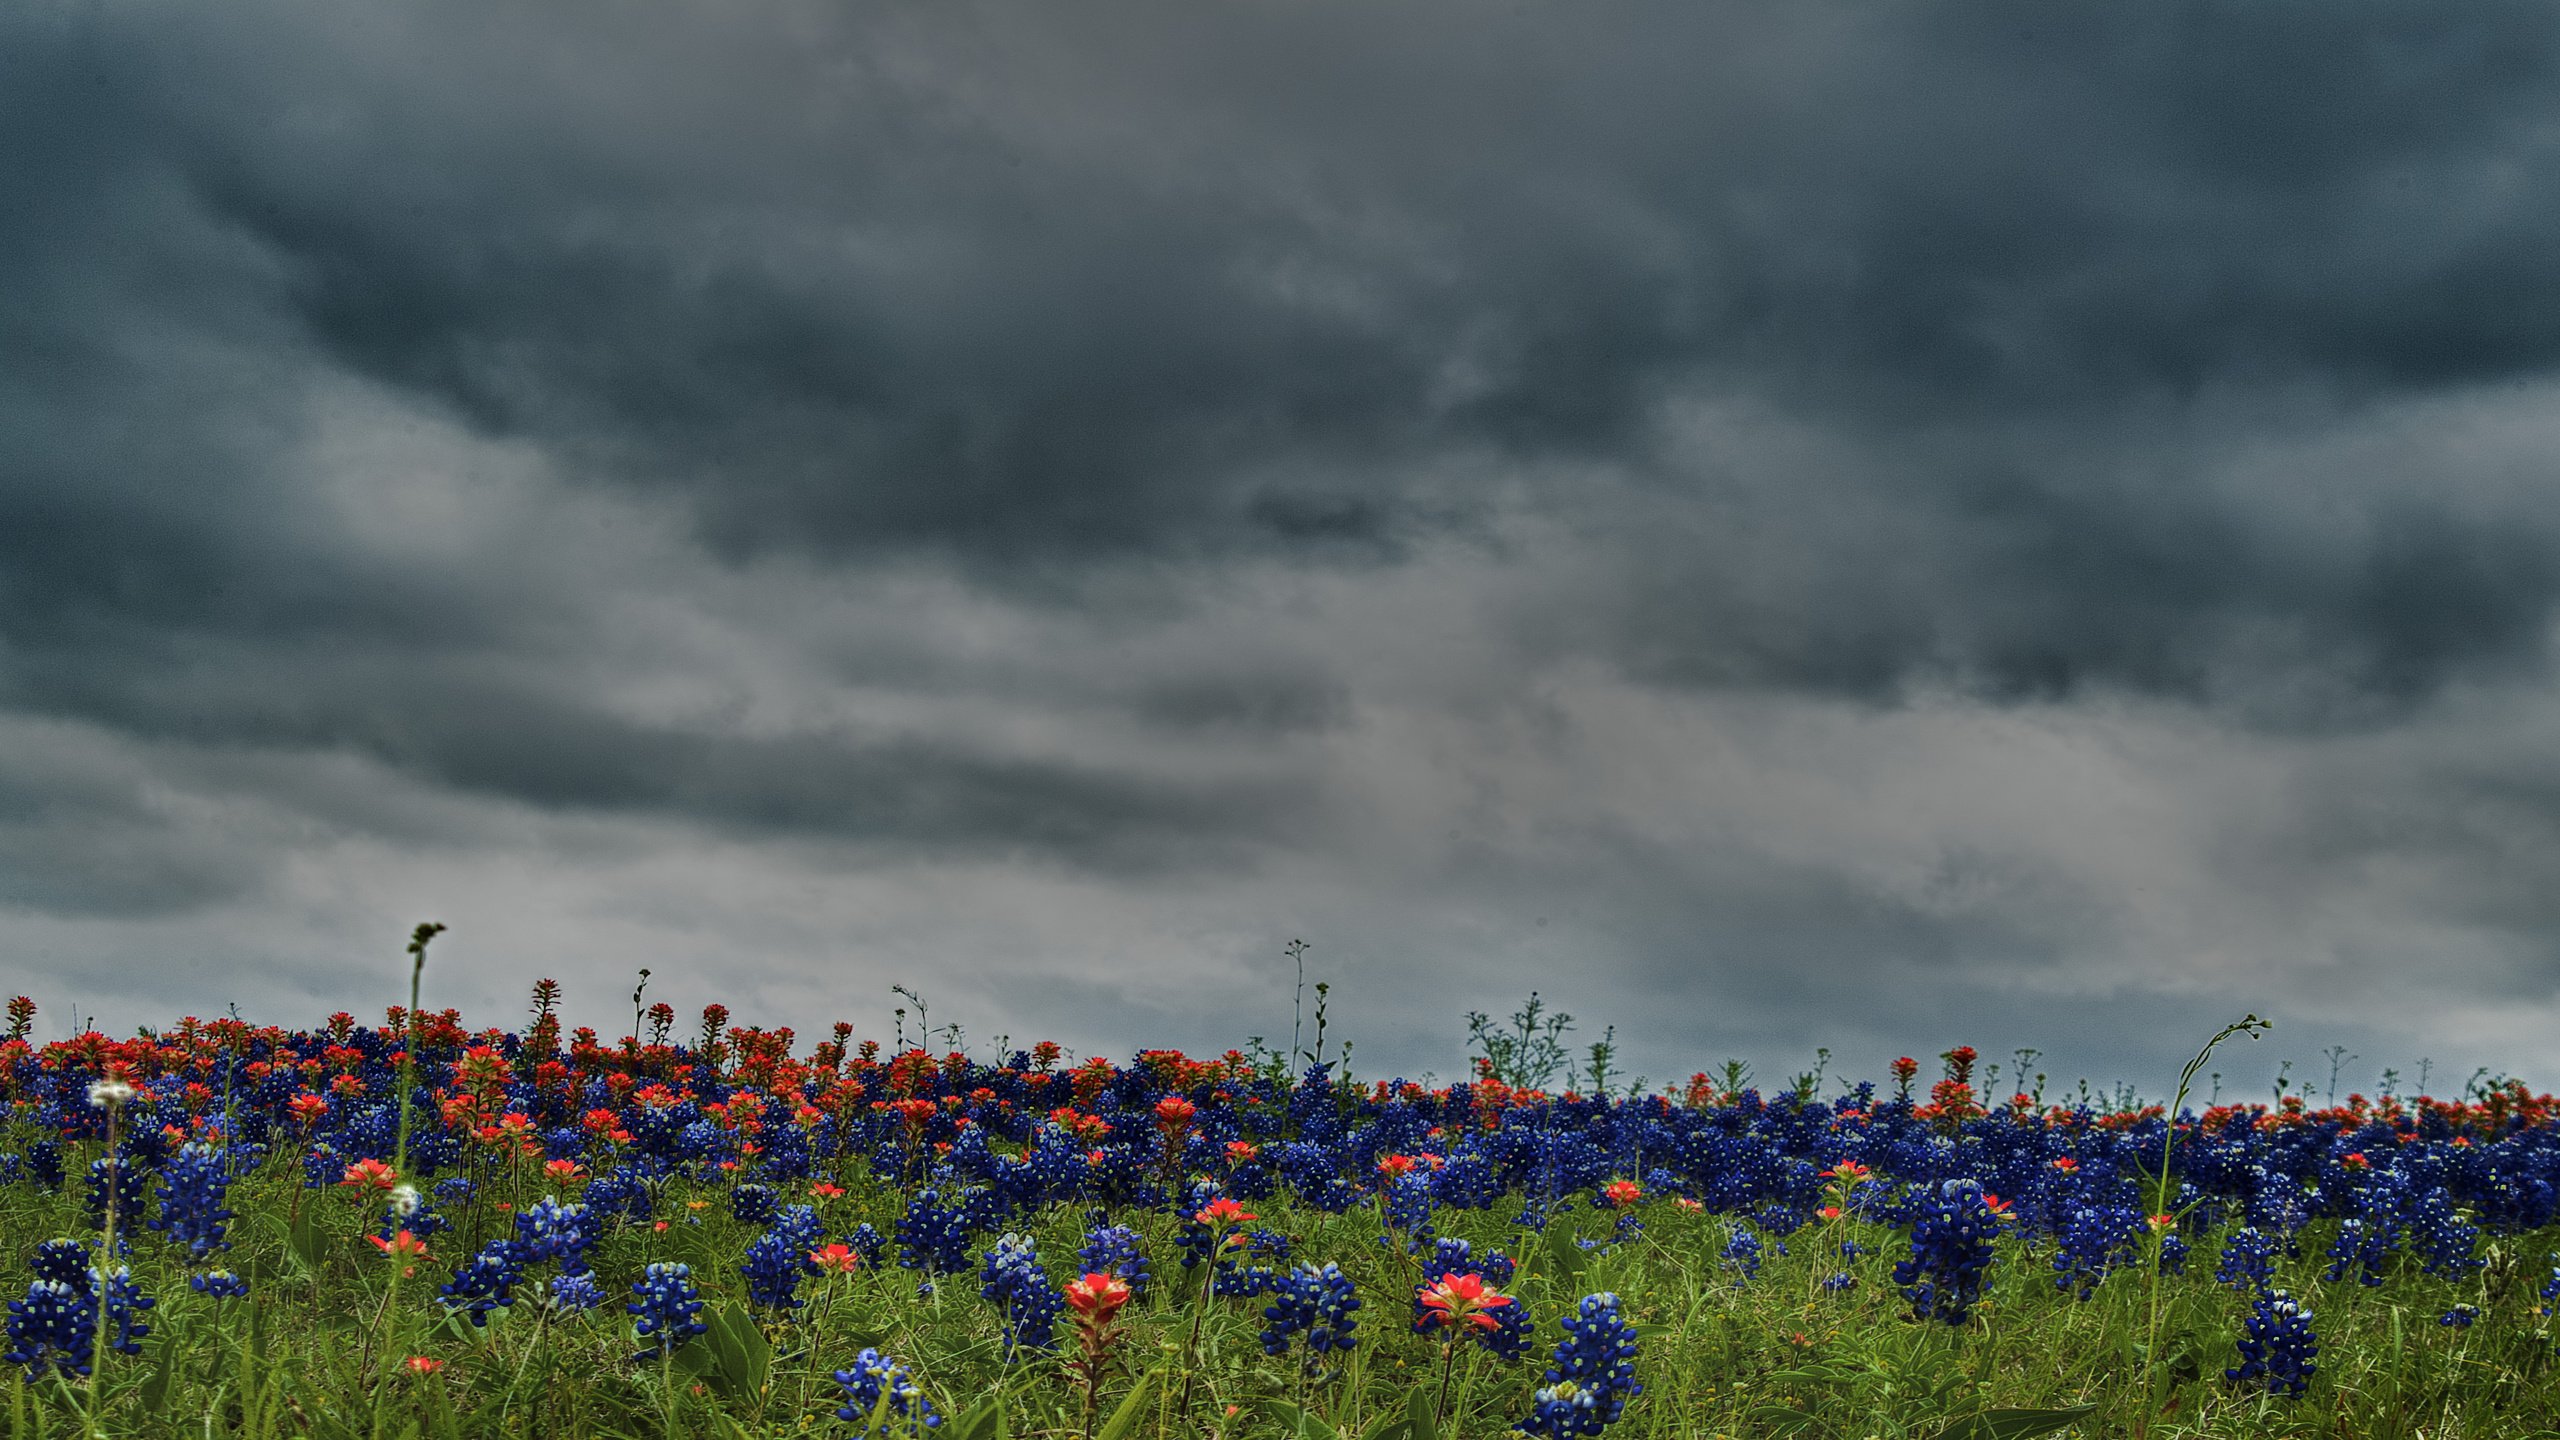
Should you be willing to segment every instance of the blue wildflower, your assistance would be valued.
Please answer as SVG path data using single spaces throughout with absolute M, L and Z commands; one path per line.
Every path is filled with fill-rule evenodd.
M 554 1312 L 563 1314 L 582 1313 L 591 1310 L 604 1301 L 605 1296 L 589 1270 L 556 1277 L 548 1282 L 545 1291 L 545 1301 Z
M 2247 1291 L 2264 1290 L 2271 1278 L 2277 1241 L 2255 1227 L 2243 1226 L 2226 1237 L 2216 1273 L 2216 1282 Z
M 1302 1264 L 1276 1280 L 1272 1289 L 1273 1301 L 1263 1312 L 1269 1323 L 1260 1337 L 1268 1355 L 1285 1354 L 1292 1336 L 1304 1334 L 1310 1366 L 1326 1353 L 1351 1350 L 1356 1342 L 1352 1333 L 1357 1323 L 1354 1313 L 1362 1304 L 1350 1279 L 1331 1261 L 1322 1265 Z
M 990 1248 L 984 1259 L 982 1297 L 1000 1303 L 1004 1316 L 1003 1338 L 1008 1359 L 1015 1349 L 1048 1350 L 1053 1344 L 1053 1325 L 1065 1302 L 1041 1265 L 1031 1236 L 1009 1232 Z
M 738 1186 L 731 1192 L 731 1212 L 734 1218 L 745 1224 L 761 1226 L 769 1223 L 779 1210 L 779 1194 L 772 1186 L 761 1183 L 750 1182 Z
M 553 1195 L 546 1195 L 515 1217 L 517 1257 L 524 1266 L 556 1261 L 562 1274 L 583 1273 L 591 1267 L 586 1253 L 596 1238 L 596 1227 L 588 1206 L 581 1203 L 562 1204 Z
M 1915 1225 L 1910 1257 L 1894 1266 L 1893 1278 L 1913 1307 L 1914 1319 L 1934 1319 L 1961 1326 L 1980 1295 L 1984 1270 L 1995 1258 L 1993 1241 L 2000 1223 L 1977 1182 L 1967 1179 L 1947 1180 L 1920 1208 L 1920 1221 Z
M 225 1154 L 210 1145 L 190 1141 L 164 1170 L 161 1214 L 148 1222 L 151 1228 L 162 1231 L 172 1243 L 186 1245 L 191 1258 L 200 1260 L 215 1248 L 229 1248 L 224 1227 L 234 1214 L 224 1207 L 230 1176 Z
M 796 1287 L 809 1269 L 807 1245 L 796 1243 L 792 1234 L 778 1229 L 767 1232 L 749 1245 L 740 1271 L 746 1279 L 750 1303 L 766 1308 L 785 1312 L 803 1307 L 806 1302 L 796 1297 Z
M 2075 1206 L 2065 1224 L 2053 1263 L 2056 1287 L 2086 1302 L 2111 1271 L 2135 1264 L 2140 1258 L 2139 1240 L 2147 1227 L 2146 1218 L 2136 1207 L 2121 1205 Z
M 6 1332 L 12 1345 L 4 1360 L 25 1366 L 28 1383 L 33 1383 L 50 1362 L 62 1376 L 85 1376 L 90 1372 L 96 1331 L 95 1300 L 83 1289 L 58 1280 L 38 1279 L 30 1283 L 24 1298 L 8 1302 Z
M 703 1303 L 690 1277 L 690 1267 L 684 1263 L 652 1262 L 632 1287 L 633 1300 L 625 1310 L 634 1317 L 637 1338 L 657 1341 L 653 1346 L 635 1353 L 634 1361 L 668 1357 L 692 1336 L 705 1333 L 708 1326 L 697 1318 Z
M 1633 1327 L 1621 1317 L 1618 1296 L 1605 1292 L 1584 1297 L 1573 1314 L 1561 1320 L 1568 1337 L 1559 1343 L 1546 1374 L 1547 1385 L 1536 1392 L 1532 1412 L 1516 1428 L 1554 1440 L 1593 1436 L 1620 1417 L 1626 1401 L 1641 1393 L 1642 1387 L 1634 1378 L 1633 1362 L 1637 1346 Z
M 128 1160 L 121 1160 L 110 1168 L 109 1160 L 102 1158 L 91 1163 L 88 1173 L 87 1209 L 91 1228 L 104 1227 L 111 1168 L 116 1209 L 123 1227 L 117 1236 L 116 1249 L 119 1254 L 130 1252 L 130 1230 L 144 1223 L 143 1219 L 148 1171 Z
M 474 1328 L 485 1328 L 490 1310 L 513 1305 L 513 1288 L 522 1277 L 523 1260 L 515 1241 L 499 1240 L 488 1243 L 473 1259 L 457 1269 L 451 1279 L 439 1289 L 438 1298 L 448 1312 L 466 1313 Z
M 1134 1297 L 1144 1299 L 1152 1279 L 1136 1231 L 1121 1225 L 1099 1225 L 1088 1231 L 1078 1255 L 1082 1273 L 1111 1273 L 1127 1283 Z
M 2226 1379 L 2241 1383 L 2262 1382 L 2269 1393 L 2298 1398 L 2306 1389 L 2309 1377 L 2316 1372 L 2316 1338 L 2311 1328 L 2312 1313 L 2299 1307 L 2284 1290 L 2263 1291 L 2244 1325 L 2244 1337 L 2236 1343 L 2243 1364 L 2226 1370 Z
M 196 1292 L 217 1301 L 246 1297 L 248 1291 L 247 1282 L 229 1269 L 215 1269 L 189 1276 L 189 1286 Z
M 851 1369 L 836 1371 L 834 1377 L 845 1393 L 846 1403 L 836 1411 L 837 1418 L 856 1425 L 859 1438 L 911 1429 L 921 1431 L 940 1427 L 944 1421 L 902 1365 L 869 1347 L 859 1353 Z

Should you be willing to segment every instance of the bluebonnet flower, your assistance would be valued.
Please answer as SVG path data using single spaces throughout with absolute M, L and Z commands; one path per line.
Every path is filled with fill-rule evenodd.
M 1909 1258 L 1895 1265 L 1893 1279 L 1913 1306 L 1915 1319 L 1938 1319 L 1950 1325 L 1962 1325 L 1980 1294 L 1984 1270 L 1995 1258 L 1993 1241 L 1999 1230 L 1998 1217 L 1978 1184 L 1968 1179 L 1947 1180 L 1921 1207 Z
M 212 1249 L 229 1247 L 224 1228 L 234 1213 L 224 1207 L 230 1176 L 225 1155 L 215 1148 L 197 1141 L 186 1144 L 164 1172 L 161 1214 L 148 1222 L 151 1228 L 162 1231 L 172 1243 L 186 1245 L 191 1259 L 203 1259 Z
M 1387 1231 L 1380 1236 L 1381 1245 L 1395 1245 L 1398 1233 L 1403 1235 L 1406 1250 L 1410 1253 L 1431 1237 L 1435 1198 L 1428 1173 L 1408 1173 L 1394 1177 L 1386 1183 L 1383 1198 Z
M 690 1267 L 684 1263 L 652 1262 L 632 1287 L 634 1299 L 625 1310 L 636 1318 L 635 1329 L 639 1339 L 657 1341 L 653 1346 L 635 1353 L 634 1361 L 668 1357 L 692 1336 L 704 1333 L 709 1327 L 697 1318 L 703 1303 L 690 1277 Z
M 1727 1242 L 1722 1251 L 1722 1260 L 1728 1266 L 1737 1270 L 1745 1283 L 1755 1278 L 1762 1263 L 1763 1246 L 1758 1237 L 1747 1227 L 1737 1224 L 1731 1228 Z
M 561 1204 L 553 1195 L 547 1195 L 515 1216 L 516 1254 L 521 1264 L 532 1265 L 557 1261 L 561 1274 L 581 1274 L 590 1268 L 587 1252 L 597 1236 L 588 1205 L 578 1203 Z
M 50 1139 L 36 1140 L 25 1149 L 24 1158 L 27 1169 L 41 1188 L 50 1191 L 60 1190 L 65 1178 L 59 1143 Z
M 2226 1379 L 2241 1383 L 2262 1382 L 2269 1393 L 2297 1397 L 2306 1390 L 2309 1377 L 2316 1372 L 2317 1341 L 2311 1328 L 2312 1313 L 2300 1308 L 2284 1290 L 2263 1291 L 2244 1325 L 2244 1337 L 2236 1343 L 2243 1364 L 2226 1370 Z
M 378 1238 L 389 1241 L 404 1229 L 422 1241 L 449 1228 L 450 1222 L 421 1197 L 413 1187 L 404 1184 L 394 1188 L 381 1213 L 375 1232 Z
M 121 1218 L 121 1226 L 116 1241 L 116 1251 L 121 1254 L 130 1252 L 130 1230 L 142 1224 L 148 1171 L 128 1160 L 120 1160 L 113 1168 L 116 1211 Z M 88 1173 L 87 1205 L 90 1225 L 95 1229 L 104 1225 L 108 1194 L 110 1163 L 103 1158 L 91 1162 Z
M 870 1223 L 864 1222 L 844 1236 L 845 1243 L 859 1255 L 865 1267 L 876 1269 L 885 1253 L 887 1242 Z
M 57 1238 L 40 1243 L 30 1262 L 30 1268 L 38 1278 L 64 1284 L 86 1291 L 93 1261 L 87 1246 L 76 1239 Z
M 2480 1230 L 2456 1209 L 2453 1199 L 2443 1187 L 2435 1187 L 2418 1198 L 2410 1208 L 2408 1228 L 2412 1250 L 2423 1257 L 2423 1269 L 2429 1274 L 2459 1277 L 2480 1268 L 2482 1262 L 2475 1256 Z
M 2112 1270 L 2134 1264 L 2140 1257 L 2139 1240 L 2148 1223 L 2138 1208 L 2121 1205 L 2075 1206 L 2066 1222 L 2053 1261 L 2056 1287 L 2086 1302 Z
M 103 1290 L 106 1308 L 106 1319 L 114 1334 L 107 1347 L 128 1356 L 141 1354 L 139 1341 L 150 1333 L 151 1326 L 140 1321 L 140 1313 L 156 1307 L 156 1299 L 141 1293 L 128 1268 L 119 1266 L 103 1275 L 94 1267 L 87 1273 L 92 1296 Z
M 1064 1304 L 1063 1296 L 1054 1288 L 1040 1261 L 1030 1236 L 1009 1232 L 990 1248 L 984 1259 L 982 1297 L 1000 1303 L 1004 1316 L 1003 1338 L 1008 1358 L 1015 1349 L 1048 1350 L 1053 1344 L 1053 1325 Z
M 473 1259 L 457 1269 L 451 1279 L 439 1289 L 438 1298 L 448 1312 L 466 1313 L 474 1328 L 485 1327 L 490 1310 L 513 1305 L 513 1288 L 522 1277 L 523 1260 L 515 1241 L 499 1240 L 487 1243 Z
M 90 1372 L 96 1332 L 95 1301 L 84 1289 L 52 1278 L 32 1281 L 23 1299 L 8 1301 L 6 1331 L 12 1345 L 4 1360 L 25 1366 L 28 1383 L 34 1383 L 49 1362 L 62 1376 L 85 1376 Z
M 746 1279 L 750 1302 L 761 1307 L 785 1312 L 803 1307 L 806 1302 L 796 1297 L 796 1287 L 809 1269 L 807 1245 L 796 1243 L 792 1234 L 778 1229 L 767 1232 L 748 1245 L 741 1271 Z
M 560 1314 L 581 1313 L 591 1310 L 606 1298 L 589 1270 L 559 1276 L 546 1283 L 545 1301 L 552 1310 Z
M 1829 1292 L 1840 1292 L 1854 1288 L 1856 1284 L 1855 1277 L 1849 1272 L 1837 1272 L 1820 1282 L 1820 1288 Z
M 586 1187 L 583 1199 L 591 1214 L 600 1220 L 617 1217 L 639 1220 L 651 1218 L 652 1205 L 645 1176 L 632 1164 L 623 1164 L 591 1181 Z
M 822 1246 L 825 1241 L 825 1227 L 814 1206 L 806 1204 L 795 1204 L 783 1208 L 769 1227 L 770 1232 L 792 1246 L 805 1262 L 807 1253 Z M 813 1275 L 818 1273 L 813 1265 L 803 1273 Z
M 2384 1282 L 2385 1271 L 2397 1237 L 2392 1226 L 2362 1217 L 2351 1217 L 2341 1221 L 2339 1231 L 2326 1253 L 2331 1263 L 2324 1277 L 2331 1281 L 2338 1281 L 2352 1268 L 2359 1269 L 2358 1278 L 2365 1287 L 2380 1287 Z
M 1356 1342 L 1352 1334 L 1357 1322 L 1354 1313 L 1362 1304 L 1350 1279 L 1331 1261 L 1322 1265 L 1302 1264 L 1276 1280 L 1272 1290 L 1273 1302 L 1263 1310 L 1268 1324 L 1260 1337 L 1268 1355 L 1285 1354 L 1294 1335 L 1304 1334 L 1310 1366 L 1326 1353 L 1351 1350 Z
M 922 1271 L 926 1278 L 919 1290 L 929 1290 L 933 1277 L 967 1269 L 970 1229 L 965 1205 L 945 1208 L 936 1189 L 926 1188 L 915 1193 L 895 1228 L 901 1249 L 901 1266 Z
M 2246 1291 L 2264 1290 L 2271 1279 L 2276 1242 L 2274 1238 L 2253 1227 L 2243 1226 L 2226 1236 L 2216 1274 L 2216 1282 Z
M 193 1290 L 217 1301 L 246 1297 L 248 1291 L 247 1283 L 235 1273 L 227 1269 L 214 1269 L 190 1276 L 189 1283 Z
M 1473 1272 L 1482 1274 L 1488 1283 L 1498 1287 L 1508 1284 L 1516 1272 L 1516 1262 L 1501 1251 L 1489 1250 L 1481 1258 L 1475 1255 L 1470 1241 L 1454 1238 L 1443 1238 L 1434 1242 L 1432 1254 L 1423 1261 L 1423 1279 L 1425 1283 L 1451 1273 Z
M 1634 1379 L 1633 1362 L 1637 1347 L 1633 1327 L 1620 1316 L 1618 1296 L 1605 1292 L 1583 1297 L 1575 1313 L 1561 1320 L 1567 1337 L 1558 1344 L 1546 1375 L 1547 1385 L 1536 1392 L 1532 1412 L 1516 1428 L 1554 1440 L 1593 1436 L 1620 1417 L 1626 1401 L 1641 1393 L 1643 1387 Z
M 922 1431 L 941 1427 L 943 1420 L 903 1366 L 872 1348 L 866 1348 L 857 1356 L 852 1369 L 835 1371 L 835 1379 L 845 1393 L 846 1403 L 836 1411 L 837 1418 L 856 1425 L 859 1438 L 910 1430 Z M 875 1417 L 881 1422 L 874 1428 Z
M 1115 1275 L 1128 1285 L 1134 1297 L 1144 1299 L 1152 1280 L 1136 1231 L 1125 1226 L 1103 1224 L 1089 1230 L 1078 1256 L 1082 1273 L 1107 1273 Z
M 745 1224 L 761 1226 L 769 1223 L 779 1210 L 779 1194 L 772 1186 L 761 1183 L 751 1182 L 739 1185 L 731 1192 L 731 1212 L 734 1218 Z
M 2479 1313 L 2475 1306 L 2465 1303 L 2458 1303 L 2441 1315 L 2438 1323 L 2442 1326 L 2468 1329 L 2475 1323 Z

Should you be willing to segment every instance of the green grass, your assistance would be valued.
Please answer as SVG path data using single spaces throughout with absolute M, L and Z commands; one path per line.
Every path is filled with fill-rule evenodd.
M 2124 1270 L 2083 1303 L 2055 1289 L 2048 1257 L 2004 1239 L 1983 1301 L 1966 1327 L 1913 1324 L 1887 1273 L 1908 1243 L 1887 1228 L 1849 1223 L 1797 1232 L 1748 1282 L 1718 1261 L 1732 1221 L 1648 1200 L 1640 1236 L 1589 1254 L 1569 1242 L 1608 1234 L 1609 1217 L 1585 1207 L 1559 1217 L 1544 1238 L 1506 1222 L 1511 1209 L 1440 1214 L 1441 1231 L 1523 1259 L 1513 1290 L 1540 1317 L 1538 1361 L 1505 1368 L 1474 1352 L 1461 1359 L 1457 1410 L 1436 1436 L 1494 1437 L 1524 1414 L 1562 1311 L 1584 1292 L 1614 1290 L 1643 1330 L 1639 1396 L 1609 1434 L 1619 1440 L 1762 1436 L 1935 1437 L 1984 1410 L 2096 1406 L 2072 1434 L 2132 1435 L 2152 1394 L 2149 1436 L 2352 1436 L 2415 1440 L 2560 1435 L 2551 1327 L 2535 1295 L 2560 1232 L 2493 1240 L 2485 1269 L 2459 1284 L 2406 1271 L 2379 1288 L 2318 1279 L 2331 1222 L 2315 1223 L 2276 1277 L 2316 1312 L 2319 1375 L 2307 1397 L 2274 1401 L 2223 1381 L 2248 1298 L 2210 1282 L 2217 1241 L 2199 1243 L 2188 1276 L 2166 1278 L 2158 1369 L 2144 1366 L 2144 1274 Z M 496 1223 L 436 1236 L 435 1256 L 386 1308 L 393 1270 L 363 1237 L 368 1214 L 344 1194 L 298 1191 L 299 1167 L 280 1159 L 232 1187 L 234 1250 L 221 1261 L 251 1278 L 252 1298 L 218 1306 L 188 1289 L 183 1258 L 148 1232 L 135 1238 L 130 1264 L 158 1303 L 141 1357 L 107 1357 L 93 1434 L 234 1437 L 844 1435 L 832 1372 L 872 1345 L 904 1362 L 947 1418 L 946 1440 L 1081 1434 L 1080 1400 L 1057 1355 L 1002 1358 L 997 1315 L 972 1271 L 918 1298 L 915 1273 L 892 1267 L 803 1286 L 812 1303 L 791 1325 L 758 1326 L 746 1310 L 737 1261 L 754 1231 L 728 1218 L 724 1193 L 671 1185 L 659 1213 L 673 1224 L 612 1231 L 593 1255 L 612 1304 L 584 1317 L 544 1318 L 528 1293 L 482 1331 L 443 1316 L 433 1289 Z M 1162 1375 L 1127 1415 L 1126 1439 L 1287 1434 L 1290 1404 L 1339 1434 L 1382 1436 L 1410 1418 L 1409 1395 L 1438 1385 L 1441 1349 L 1407 1327 L 1412 1264 L 1378 1243 L 1375 1211 L 1326 1216 L 1276 1199 L 1252 1207 L 1306 1258 L 1340 1262 L 1364 1296 L 1357 1353 L 1339 1374 L 1315 1381 L 1258 1345 L 1262 1300 L 1216 1300 L 1204 1324 L 1190 1415 L 1172 1414 L 1190 1297 L 1164 1215 L 1117 1214 L 1147 1237 L 1158 1288 L 1132 1311 L 1124 1370 L 1102 1393 L 1105 1420 L 1143 1372 Z M 681 1350 L 672 1375 L 628 1359 L 635 1346 L 619 1305 L 639 1267 L 656 1259 L 691 1263 L 715 1328 Z M 90 1425 L 86 1389 L 49 1377 L 30 1386 L 12 1366 L 3 1415 L 8 1436 L 80 1436 Z M 77 1199 L 21 1184 L 0 1188 L 0 1254 L 23 1259 L 41 1239 L 86 1233 Z M 833 1233 L 867 1220 L 887 1234 L 905 1199 L 892 1188 L 861 1179 L 822 1210 Z M 1067 1279 L 1085 1224 L 1081 1211 L 1057 1207 L 1027 1224 L 1053 1277 Z M 1834 1233 L 1865 1246 L 1848 1292 L 1819 1289 Z M 2436 1323 L 2458 1301 L 2482 1311 L 2467 1331 Z M 412 1355 L 445 1361 L 433 1375 L 407 1372 Z

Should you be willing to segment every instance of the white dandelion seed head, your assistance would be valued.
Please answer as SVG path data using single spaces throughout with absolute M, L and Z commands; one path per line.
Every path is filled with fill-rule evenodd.
M 126 1081 L 112 1077 L 91 1082 L 87 1091 L 88 1103 L 93 1108 L 108 1109 L 121 1107 L 132 1099 L 135 1093 L 134 1087 Z
M 390 1208 L 400 1218 L 408 1218 L 415 1215 L 421 1206 L 421 1198 L 416 1186 L 404 1183 L 391 1188 L 389 1199 Z

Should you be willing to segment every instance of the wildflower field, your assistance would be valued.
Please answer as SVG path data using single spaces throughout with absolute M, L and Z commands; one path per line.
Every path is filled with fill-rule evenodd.
M 2560 1294 L 2560 1111 L 2519 1085 L 2476 1087 L 2465 1099 L 2103 1108 L 1977 1097 L 1974 1052 L 1957 1048 L 1925 1094 L 1908 1060 L 1884 1084 L 1762 1093 L 1702 1076 L 1658 1093 L 1589 1095 L 1522 1089 L 1489 1056 L 1470 1084 L 1352 1081 L 1320 1051 L 1066 1061 L 1054 1044 L 983 1057 L 731 1026 L 714 1005 L 690 1036 L 658 1005 L 616 1040 L 564 1027 L 548 980 L 520 1030 L 467 1030 L 459 1014 L 393 1006 L 380 1026 L 340 1013 L 313 1030 L 187 1019 L 166 1030 L 33 1044 L 34 1007 L 16 1002 L 0 1065 L 11 1107 L 0 1169 L 10 1435 L 1061 1437 L 1543 1437 L 2192 1435 L 2519 1436 L 2560 1434 L 2551 1310 Z

